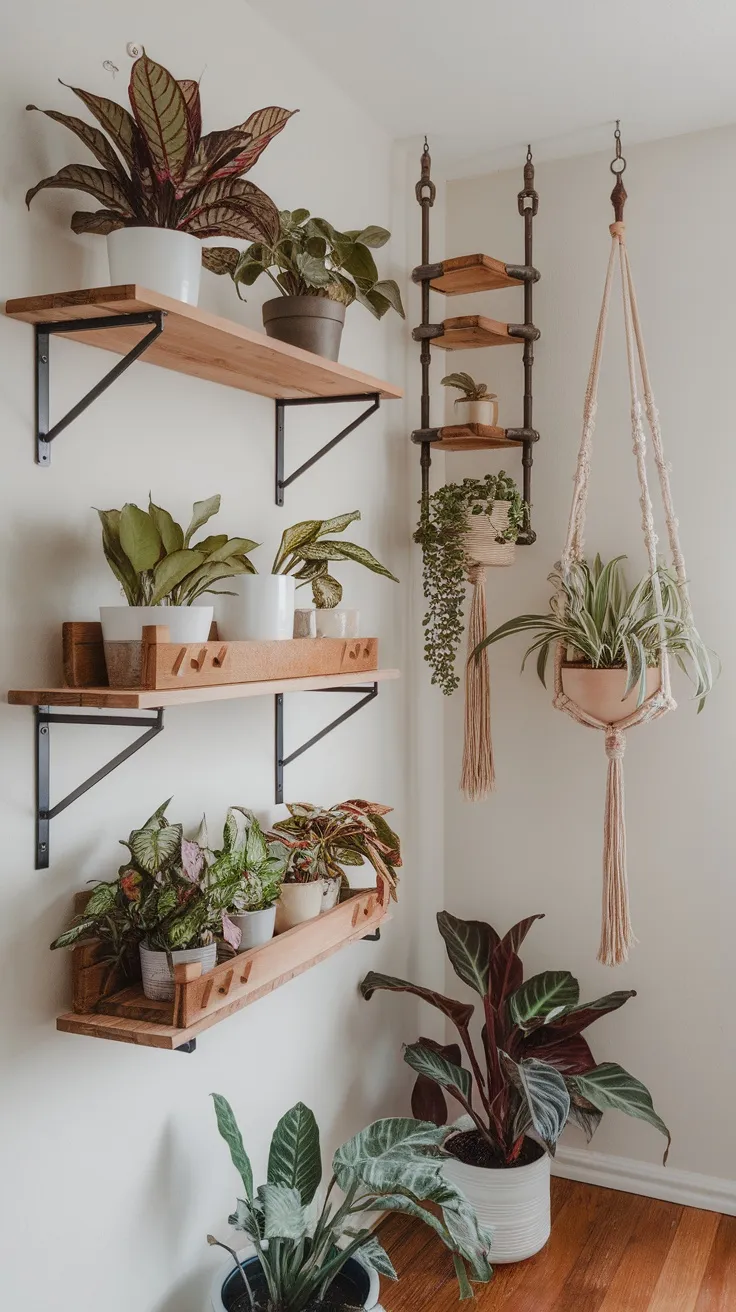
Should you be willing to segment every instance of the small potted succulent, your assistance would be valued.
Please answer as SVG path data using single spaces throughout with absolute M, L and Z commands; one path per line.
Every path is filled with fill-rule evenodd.
M 482 998 L 484 1024 L 481 1056 L 470 1034 L 474 1006 L 394 977 L 369 972 L 360 988 L 368 1000 L 377 989 L 413 994 L 437 1009 L 457 1030 L 459 1042 L 444 1045 L 423 1037 L 404 1049 L 404 1059 L 418 1076 L 411 1101 L 414 1114 L 442 1126 L 449 1120 L 446 1093 L 464 1110 L 466 1120 L 455 1125 L 445 1147 L 450 1155 L 445 1177 L 470 1200 L 482 1225 L 493 1230 L 493 1262 L 515 1262 L 530 1257 L 544 1246 L 550 1234 L 550 1154 L 569 1120 L 584 1131 L 589 1141 L 606 1110 L 616 1109 L 650 1124 L 667 1138 L 666 1161 L 671 1137 L 645 1086 L 615 1062 L 597 1064 L 582 1034 L 594 1021 L 626 1004 L 635 991 L 617 991 L 588 1003 L 580 1003 L 578 981 L 567 971 L 549 970 L 525 980 L 518 951 L 537 915 L 522 920 L 502 937 L 486 922 L 461 920 L 444 911 L 436 917 L 452 967 L 462 982 Z
M 319 1131 L 313 1112 L 299 1102 L 279 1120 L 270 1145 L 266 1183 L 255 1189 L 252 1168 L 232 1109 L 224 1097 L 214 1094 L 218 1130 L 227 1145 L 244 1192 L 227 1223 L 244 1237 L 238 1249 L 208 1236 L 208 1244 L 223 1248 L 229 1255 L 226 1267 L 215 1274 L 211 1295 L 211 1312 L 359 1312 L 363 1309 L 379 1312 L 379 1275 L 396 1280 L 396 1273 L 373 1228 L 363 1224 L 368 1214 L 394 1211 L 425 1222 L 451 1252 L 461 1298 L 473 1298 L 472 1281 L 487 1283 L 493 1274 L 488 1259 L 491 1236 L 478 1222 L 471 1205 L 443 1173 L 443 1146 L 451 1131 L 405 1117 L 375 1121 L 335 1151 L 329 1185 L 321 1198 L 322 1168 Z M 333 1201 L 333 1190 L 340 1190 L 343 1198 Z
M 396 869 L 401 866 L 400 840 L 384 818 L 393 808 L 354 798 L 326 809 L 308 803 L 288 804 L 289 818 L 273 824 L 274 833 L 282 837 L 290 852 L 288 869 L 291 878 L 299 882 L 320 879 L 322 883 L 322 910 L 329 910 L 338 902 L 342 887 L 349 887 L 344 867 L 360 866 L 367 860 L 387 881 L 395 901 L 398 880 Z
M 147 625 L 167 624 L 172 642 L 199 642 L 208 640 L 214 607 L 195 604 L 203 594 L 219 591 L 213 585 L 241 574 L 255 572 L 247 553 L 259 544 L 245 537 L 230 538 L 225 534 L 209 535 L 193 543 L 193 536 L 220 510 L 220 494 L 195 503 L 186 531 L 167 511 L 150 501 L 147 512 L 130 502 L 120 510 L 99 510 L 104 554 L 126 597 L 127 605 L 99 607 L 109 681 L 112 687 L 128 687 L 140 685 L 142 628 Z
M 228 906 L 228 917 L 240 932 L 239 952 L 245 951 L 269 941 L 274 933 L 277 905 L 289 857 L 286 845 L 275 836 L 264 833 L 253 813 L 246 808 L 232 807 L 228 811 L 225 823 L 222 849 L 215 853 L 208 877 L 222 885 L 232 880 L 232 896 Z
M 206 252 L 205 263 L 214 272 L 231 275 L 242 300 L 241 287 L 251 287 L 263 273 L 270 278 L 280 295 L 263 304 L 263 321 L 267 335 L 335 361 L 338 357 L 346 307 L 356 300 L 379 319 L 392 308 L 405 318 L 399 287 L 393 279 L 380 279 L 371 248 L 383 247 L 392 235 L 385 229 L 374 225 L 341 233 L 323 218 L 312 217 L 307 209 L 280 212 L 276 236 L 257 240 L 243 252 L 222 247 Z
M 460 371 L 446 375 L 441 381 L 443 386 L 456 389 L 462 393 L 454 402 L 458 420 L 462 424 L 476 424 L 493 427 L 497 425 L 498 411 L 498 399 L 496 393 L 489 393 L 485 383 L 477 383 L 469 373 Z
M 137 284 L 196 306 L 202 265 L 202 238 L 233 237 L 251 241 L 275 241 L 279 231 L 279 215 L 272 200 L 245 177 L 274 136 L 282 130 L 294 112 L 273 106 L 254 112 L 239 126 L 203 134 L 199 82 L 178 79 L 144 53 L 133 64 L 129 89 L 131 113 L 118 103 L 75 87 L 70 87 L 100 126 L 96 127 L 74 116 L 48 110 L 41 112 L 70 129 L 101 165 L 73 164 L 42 180 L 25 195 L 28 207 L 38 191 L 53 187 L 84 192 L 100 204 L 100 209 L 75 211 L 70 222 L 74 232 L 106 235 L 112 284 Z

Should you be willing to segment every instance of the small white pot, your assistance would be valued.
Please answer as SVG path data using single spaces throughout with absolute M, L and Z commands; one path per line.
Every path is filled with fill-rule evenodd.
M 188 304 L 197 305 L 198 301 L 202 262 L 202 248 L 200 240 L 190 234 L 171 229 L 141 226 L 121 228 L 107 235 L 107 243 L 111 285 L 124 285 L 135 284 Z
M 323 913 L 332 909 L 338 904 L 342 881 L 340 878 L 324 878 L 322 881 L 322 902 L 321 909 Z
M 493 427 L 497 426 L 498 412 L 498 399 L 494 396 L 490 396 L 484 399 L 477 400 L 457 399 L 454 404 L 456 419 L 459 424 L 476 424 Z
M 314 612 L 315 620 L 315 637 L 320 638 L 352 639 L 360 635 L 360 612 L 356 609 L 330 608 L 315 608 Z
M 151 1000 L 173 1000 L 175 991 L 174 978 L 169 965 L 167 952 L 152 950 L 142 943 L 139 947 L 143 989 L 145 997 Z M 174 965 L 190 962 L 202 962 L 202 974 L 208 973 L 216 966 L 217 946 L 215 942 L 211 944 L 190 949 L 172 951 L 171 956 Z
M 228 586 L 236 595 L 218 598 L 217 613 L 219 636 L 225 641 L 248 640 L 262 641 L 292 639 L 294 626 L 295 579 L 287 575 L 262 574 L 258 575 L 243 575 L 227 580 Z
M 228 1261 L 225 1265 L 218 1269 L 214 1277 L 210 1293 L 210 1299 L 212 1312 L 227 1312 L 222 1296 L 224 1287 L 227 1280 L 236 1269 L 233 1261 Z M 380 1283 L 379 1278 L 375 1271 L 366 1272 L 369 1282 L 369 1291 L 363 1306 L 366 1312 L 384 1312 L 377 1300 L 380 1293 Z M 254 1255 L 254 1248 L 250 1245 L 243 1249 L 238 1251 L 239 1260 L 244 1263 Z M 228 1242 L 233 1243 L 232 1239 Z
M 625 719 L 636 710 L 638 691 L 636 687 L 624 698 L 624 693 L 628 677 L 626 669 L 595 669 L 590 667 L 570 664 L 562 668 L 563 692 L 583 711 L 606 724 L 613 724 Z M 659 667 L 647 669 L 646 692 L 648 698 L 661 687 L 661 673 Z
M 240 952 L 262 945 L 270 940 L 274 936 L 276 913 L 276 904 L 268 908 L 235 914 L 230 914 L 230 919 L 241 931 Z
M 444 1167 L 445 1177 L 462 1191 L 473 1207 L 482 1226 L 492 1231 L 492 1243 L 489 1258 L 492 1265 L 503 1264 L 525 1260 L 540 1251 L 549 1238 L 551 1226 L 550 1209 L 550 1159 L 546 1151 L 538 1160 L 528 1165 L 509 1168 L 484 1168 L 467 1165 L 453 1158 L 447 1160 Z
M 283 883 L 276 913 L 276 930 L 277 934 L 320 915 L 322 909 L 323 881 L 318 879 L 307 883 Z
M 168 625 L 170 641 L 178 643 L 198 643 L 207 641 L 213 617 L 213 606 L 161 606 L 144 607 L 118 606 L 99 607 L 109 685 L 114 688 L 129 688 L 140 687 L 142 674 L 142 628 L 148 625 Z

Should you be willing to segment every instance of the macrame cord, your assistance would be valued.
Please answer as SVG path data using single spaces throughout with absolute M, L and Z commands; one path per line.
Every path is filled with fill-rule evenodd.
M 487 650 L 476 660 L 471 659 L 472 653 L 487 633 L 486 582 L 486 566 L 509 565 L 514 560 L 515 548 L 514 543 L 497 541 L 508 526 L 509 508 L 506 502 L 494 501 L 491 515 L 470 516 L 464 542 L 466 561 L 466 576 L 473 589 L 468 619 L 467 659 L 465 669 L 465 712 L 463 757 L 460 787 L 469 800 L 479 801 L 495 789 L 495 773 L 491 729 L 490 670 Z

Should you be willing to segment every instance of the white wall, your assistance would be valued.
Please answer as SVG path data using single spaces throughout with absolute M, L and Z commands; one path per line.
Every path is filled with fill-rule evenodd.
M 328 1151 L 374 1116 L 403 1108 L 409 1079 L 399 1058 L 400 1041 L 415 1030 L 413 1006 L 359 1002 L 356 983 L 371 966 L 403 973 L 415 967 L 412 916 L 433 910 L 413 857 L 407 800 L 408 680 L 383 687 L 377 702 L 287 770 L 287 797 L 329 803 L 351 795 L 392 803 L 407 855 L 402 900 L 380 946 L 361 944 L 325 963 L 204 1036 L 195 1055 L 185 1057 L 56 1033 L 53 1018 L 69 1005 L 69 959 L 46 946 L 68 920 L 74 891 L 118 868 L 117 841 L 171 793 L 171 816 L 193 825 L 204 808 L 216 827 L 230 803 L 244 803 L 273 819 L 273 707 L 269 700 L 171 709 L 162 736 L 52 823 L 50 870 L 34 871 L 32 713 L 5 707 L 0 765 L 0 809 L 4 856 L 0 895 L 2 1018 L 0 1287 L 3 1305 L 71 1312 L 202 1312 L 209 1255 L 206 1232 L 224 1233 L 237 1182 L 216 1132 L 208 1093 L 221 1090 L 234 1102 L 260 1174 L 275 1119 L 299 1097 L 316 1109 Z M 198 496 L 223 493 L 222 526 L 266 543 L 256 559 L 267 570 L 283 528 L 299 519 L 361 508 L 364 518 L 354 534 L 405 581 L 400 587 L 349 566 L 342 575 L 350 603 L 361 607 L 367 632 L 381 634 L 383 664 L 406 668 L 411 506 L 403 404 L 392 403 L 289 491 L 282 511 L 273 506 L 273 403 L 139 364 L 57 440 L 49 470 L 33 464 L 33 352 L 31 328 L 0 319 L 2 362 L 2 687 L 42 686 L 59 678 L 61 621 L 95 617 L 98 605 L 117 601 L 116 585 L 103 560 L 94 510 L 152 496 L 181 516 Z M 57 78 L 125 101 L 129 63 L 124 46 L 136 40 L 182 77 L 202 74 L 205 130 L 232 125 L 260 106 L 276 103 L 302 111 L 263 156 L 252 177 L 283 206 L 307 205 L 343 226 L 382 222 L 396 233 L 381 259 L 386 272 L 401 278 L 405 263 L 404 162 L 393 160 L 390 140 L 241 0 L 219 0 L 196 11 L 170 0 L 112 6 L 80 0 L 28 0 L 13 30 L 6 26 L 2 55 L 2 298 L 107 283 L 104 241 L 73 237 L 67 222 L 80 197 L 46 192 L 27 215 L 22 199 L 28 186 L 85 153 L 64 129 L 24 110 L 26 103 L 85 113 Z M 397 318 L 378 324 L 357 306 L 347 317 L 343 361 L 403 385 L 406 331 Z M 56 800 L 130 740 L 125 729 L 52 731 L 52 790 Z M 57 340 L 52 347 L 52 410 L 61 414 L 113 361 L 107 354 Z M 287 461 L 290 468 L 335 431 L 341 417 L 334 408 L 288 416 Z M 347 705 L 341 698 L 287 698 L 287 751 Z M 263 286 L 240 306 L 230 283 L 204 275 L 202 305 L 259 328 Z M 101 66 L 109 58 L 121 69 L 115 80 Z
M 733 1180 L 736 1143 L 732 1110 L 736 1074 L 732 998 L 734 893 L 732 829 L 734 686 L 729 662 L 735 634 L 730 581 L 736 452 L 732 438 L 732 218 L 736 196 L 736 129 L 730 128 L 628 149 L 628 238 L 682 535 L 699 629 L 724 660 L 725 672 L 700 718 L 685 681 L 677 678 L 678 712 L 630 734 L 625 763 L 631 894 L 635 930 L 640 941 L 628 964 L 613 972 L 595 962 L 599 931 L 602 816 L 606 767 L 602 739 L 554 711 L 532 668 L 520 678 L 521 639 L 498 645 L 492 655 L 493 723 L 499 791 L 483 804 L 467 804 L 456 790 L 462 750 L 462 700 L 459 694 L 447 705 L 446 902 L 458 915 L 485 916 L 501 930 L 528 912 L 547 912 L 522 953 L 528 972 L 555 967 L 572 969 L 588 997 L 617 988 L 636 988 L 639 996 L 589 1031 L 597 1059 L 618 1061 L 646 1082 L 673 1135 L 670 1167 Z M 542 333 L 535 372 L 535 423 L 541 433 L 534 464 L 534 523 L 539 539 L 513 569 L 491 572 L 487 598 L 491 625 L 520 613 L 545 610 L 550 589 L 545 580 L 564 543 L 585 384 L 609 247 L 609 153 L 539 166 L 535 261 L 544 276 L 535 294 L 535 314 Z M 621 319 L 617 302 L 610 329 L 601 388 L 587 539 L 588 552 L 628 553 L 632 579 L 644 571 L 629 424 Z M 521 259 L 521 227 L 516 208 L 522 160 L 518 170 L 449 185 L 447 255 L 483 250 L 509 261 Z M 453 367 L 468 368 L 501 394 L 501 423 L 520 423 L 521 374 L 518 353 L 512 349 L 453 356 Z M 609 1112 L 593 1144 L 598 1151 L 653 1164 L 661 1160 L 662 1142 L 650 1128 Z M 452 301 L 453 313 L 484 311 L 503 319 L 522 318 L 520 291 Z M 448 476 L 455 479 L 504 465 L 520 474 L 520 459 L 504 451 L 502 460 L 482 454 L 448 457 Z M 581 1148 L 582 1136 L 571 1130 L 565 1141 Z

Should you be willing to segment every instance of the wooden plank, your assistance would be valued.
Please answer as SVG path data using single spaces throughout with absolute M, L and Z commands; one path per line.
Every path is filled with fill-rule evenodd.
M 238 699 L 282 693 L 338 688 L 351 685 L 356 682 L 366 684 L 398 679 L 401 673 L 394 669 L 375 669 L 362 675 L 348 674 L 307 677 L 167 690 L 119 689 L 100 688 L 88 689 L 53 688 L 29 690 L 10 690 L 6 697 L 10 704 L 27 706 L 42 705 L 65 707 L 128 709 L 149 709 L 211 701 Z
M 342 674 L 357 674 L 376 670 L 378 665 L 378 638 L 361 638 L 347 640 L 323 638 L 300 638 L 278 641 L 221 641 L 192 644 L 170 643 L 168 627 L 147 625 L 143 630 L 142 686 L 148 689 L 170 689 Z
M 431 444 L 435 449 L 461 452 L 486 449 L 510 449 L 520 446 L 518 442 L 506 439 L 506 428 L 471 423 L 473 424 L 445 426 L 440 429 L 440 440 Z
M 62 624 L 63 675 L 65 684 L 70 687 L 89 687 L 104 686 L 108 683 L 102 639 L 101 626 L 99 622 L 67 622 Z
M 650 1198 L 645 1205 L 598 1312 L 637 1312 L 648 1307 L 683 1214 L 682 1207 Z
M 429 284 L 433 290 L 449 295 L 457 295 L 515 287 L 522 287 L 524 282 L 508 276 L 505 263 L 484 254 L 475 254 L 442 260 L 443 274 Z
M 720 1218 L 718 1213 L 693 1209 L 685 1209 L 657 1282 L 649 1306 L 649 1312 L 694 1312 L 719 1226 Z
M 694 1312 L 732 1312 L 736 1305 L 736 1216 L 721 1216 L 716 1236 L 694 1308 Z
M 88 318 L 92 319 L 157 310 L 166 311 L 164 331 L 142 358 L 143 362 L 268 397 L 283 398 L 378 393 L 385 399 L 397 399 L 403 395 L 401 388 L 348 367 L 278 341 L 241 324 L 134 285 L 123 285 L 9 300 L 4 309 L 9 317 L 32 323 Z M 118 354 L 125 354 L 149 331 L 146 325 L 75 333 L 73 340 Z
M 455 350 L 516 344 L 523 345 L 523 339 L 509 336 L 508 325 L 482 315 L 467 315 L 444 320 L 444 332 L 442 336 L 432 339 L 432 346 L 448 350 Z

